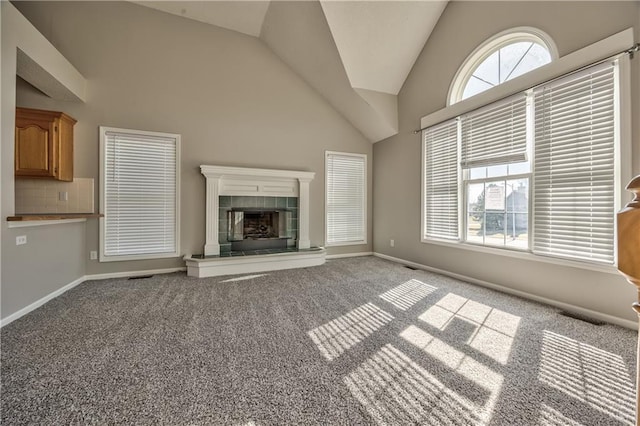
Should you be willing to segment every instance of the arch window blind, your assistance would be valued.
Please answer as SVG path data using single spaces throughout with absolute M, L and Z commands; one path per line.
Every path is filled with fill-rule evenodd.
M 331 152 L 326 152 L 326 242 L 328 246 L 335 245 L 366 244 L 366 155 L 358 154 Z
M 180 139 L 178 135 L 101 127 L 101 206 L 104 216 L 101 220 L 101 261 L 138 259 L 179 256 L 179 226 L 179 155 Z

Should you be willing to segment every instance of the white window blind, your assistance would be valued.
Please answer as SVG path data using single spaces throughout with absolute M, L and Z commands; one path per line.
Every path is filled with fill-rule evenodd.
M 605 63 L 562 78 L 535 89 L 535 151 L 534 174 L 534 229 L 533 252 L 541 254 L 586 260 L 610 264 L 614 262 L 615 165 L 615 69 L 611 63 Z
M 423 148 L 425 169 L 424 174 L 424 238 L 430 238 L 454 240 L 459 240 L 459 201 L 458 197 L 459 187 L 458 180 L 459 174 L 458 151 L 458 121 L 453 119 L 431 127 L 423 131 Z
M 461 117 L 461 167 L 466 168 L 521 162 L 526 160 L 527 145 L 526 140 L 527 136 L 526 127 L 526 95 L 519 94 L 506 100 L 494 103 L 475 111 L 466 114 Z
M 163 134 L 101 127 L 102 161 L 101 201 L 104 217 L 101 221 L 101 260 L 121 260 L 135 258 L 167 257 L 178 255 L 178 217 L 179 135 Z
M 326 245 L 342 245 L 366 243 L 366 155 L 332 152 L 326 152 Z

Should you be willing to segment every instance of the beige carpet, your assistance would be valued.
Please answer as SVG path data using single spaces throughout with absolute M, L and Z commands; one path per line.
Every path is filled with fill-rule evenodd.
M 635 332 L 611 325 L 595 325 L 560 315 L 555 309 L 423 271 L 414 271 L 384 260 L 369 257 L 331 260 L 325 266 L 242 276 L 195 279 L 178 273 L 137 280 L 117 279 L 84 283 L 1 330 L 1 424 L 207 424 L 250 425 L 321 424 L 528 425 L 632 425 L 634 420 Z

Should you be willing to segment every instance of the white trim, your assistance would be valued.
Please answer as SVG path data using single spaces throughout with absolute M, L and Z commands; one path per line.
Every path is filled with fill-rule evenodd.
M 333 247 L 357 245 L 368 244 L 368 214 L 367 209 L 368 203 L 368 199 L 367 195 L 368 191 L 368 158 L 367 154 L 347 152 L 325 150 L 325 192 L 324 218 L 325 238 L 324 236 L 325 247 Z M 348 241 L 333 243 L 328 243 L 328 228 L 327 224 L 328 220 L 328 213 L 327 209 L 328 201 L 328 181 L 328 155 L 337 155 L 357 157 L 363 158 L 364 162 L 363 203 L 364 208 L 363 217 L 363 239 L 356 241 Z
M 186 271 L 186 267 L 176 267 L 178 268 L 157 269 L 153 270 L 111 273 L 88 275 L 83 276 L 64 286 L 52 292 L 33 303 L 4 318 L 0 322 L 0 328 L 5 326 L 40 307 L 49 301 L 61 295 L 86 281 L 95 280 L 101 280 L 111 278 L 119 278 L 161 274 L 183 271 Z
M 352 253 L 336 254 L 326 255 L 327 260 L 343 258 L 358 257 L 371 256 L 375 253 L 371 252 L 355 252 L 357 253 Z
M 85 281 L 85 277 L 83 276 L 64 286 L 52 292 L 38 300 L 10 315 L 4 318 L 0 322 L 0 327 L 4 327 L 12 322 L 29 313 L 53 299 L 70 290 Z
M 335 247 L 348 246 L 359 245 L 363 245 L 367 244 L 367 240 L 360 240 L 358 241 L 350 241 L 335 243 L 325 243 L 325 247 Z
M 420 160 L 421 166 L 421 174 L 420 176 L 421 180 L 420 184 L 421 192 L 421 196 L 420 200 L 421 204 L 420 217 L 420 240 L 423 241 L 426 235 L 426 211 L 425 207 L 426 199 L 426 171 L 427 173 L 426 164 L 426 153 L 425 132 L 423 129 L 420 133 L 421 137 L 421 156 Z M 458 144 L 458 151 L 460 151 L 460 144 Z M 460 212 L 460 206 L 457 211 Z
M 177 272 L 186 271 L 186 267 L 177 267 L 173 268 L 156 269 L 148 270 L 130 271 L 124 272 L 120 272 L 97 274 L 85 275 L 84 278 L 86 281 L 95 280 L 100 280 L 116 278 L 135 277 L 140 276 L 161 274 L 165 274 Z
M 289 170 L 251 168 L 208 165 L 201 165 L 200 168 L 201 174 L 208 178 L 215 178 L 244 177 L 261 179 L 262 178 L 272 178 L 289 180 L 294 179 L 304 179 L 310 181 L 315 177 L 315 172 L 309 172 Z M 221 194 L 224 195 L 234 195 L 232 194 Z
M 616 150 L 616 163 L 619 167 L 615 168 L 615 183 L 619 184 L 618 190 L 615 195 L 615 208 L 617 212 L 624 208 L 628 202 L 632 200 L 632 193 L 626 190 L 627 182 L 631 181 L 633 177 L 632 168 L 632 147 L 633 143 L 632 134 L 632 111 L 631 64 L 629 55 L 622 55 L 616 63 L 615 67 L 616 71 L 615 78 L 620 90 L 616 91 L 617 97 L 615 101 L 615 106 L 617 110 L 615 114 L 619 124 L 616 128 L 615 141 L 614 145 Z M 614 255 L 616 266 L 618 261 L 618 221 L 614 219 Z
M 307 249 L 311 247 L 311 243 L 309 235 L 310 229 L 309 213 L 310 207 L 310 182 L 313 177 L 298 177 L 298 226 L 296 247 L 299 249 Z M 316 176 L 314 172 L 312 176 Z
M 535 42 L 547 48 L 551 57 L 551 61 L 557 60 L 559 56 L 557 46 L 551 37 L 545 32 L 537 28 L 524 26 L 506 30 L 494 35 L 477 47 L 465 60 L 455 75 L 452 81 L 447 98 L 447 105 L 452 105 L 462 100 L 463 92 L 472 74 L 482 62 L 497 50 L 510 44 L 525 41 Z
M 615 203 L 616 211 L 622 207 L 629 194 L 624 191 L 624 186 L 631 178 L 631 123 L 630 68 L 628 55 L 621 54 L 617 58 L 616 84 L 619 84 L 619 95 L 616 99 L 617 117 L 619 117 L 619 129 L 616 133 L 616 163 L 621 169 L 616 171 L 615 182 L 617 187 Z M 633 43 L 633 29 L 630 28 L 563 57 L 552 63 L 521 76 L 524 82 L 537 80 L 546 81 L 621 52 Z M 531 261 L 537 261 L 614 274 L 618 274 L 615 265 L 609 265 L 576 261 L 568 259 L 537 255 L 530 252 L 515 251 L 504 248 L 500 249 L 481 247 L 462 241 L 442 241 L 425 238 L 425 180 L 424 137 L 422 137 L 421 180 L 421 228 L 420 241 L 424 243 L 440 245 L 524 259 Z M 428 127 L 427 122 L 437 124 L 451 119 L 448 114 L 461 110 L 460 116 L 464 111 L 484 107 L 486 102 L 503 98 L 494 94 L 500 92 L 500 87 L 509 85 L 510 81 L 478 95 L 421 118 L 421 127 Z M 535 231 L 533 220 L 532 207 L 535 202 L 534 182 L 535 178 L 534 161 L 531 166 L 529 209 L 529 248 Z M 466 191 L 464 187 L 465 179 L 460 179 L 459 199 L 466 203 Z M 459 221 L 463 226 L 466 219 L 464 204 L 458 210 L 460 216 Z M 536 87 L 536 84 L 526 84 L 522 89 Z M 464 235 L 465 227 L 459 233 L 460 238 Z M 534 142 L 529 144 L 529 149 L 533 149 Z M 617 249 L 614 236 L 614 250 Z M 528 110 L 528 114 L 533 114 L 533 110 Z M 463 109 L 460 105 L 467 105 Z
M 638 330 L 638 323 L 633 321 L 603 313 L 571 304 L 558 301 L 496 284 L 440 269 L 375 252 L 374 256 L 394 262 L 443 275 L 463 281 L 489 288 L 505 293 L 536 301 L 568 311 L 574 312 L 592 318 L 600 320 L 634 330 Z
M 204 254 L 208 256 L 220 254 L 219 233 L 219 196 L 253 196 L 298 197 L 298 229 L 296 245 L 298 249 L 307 249 L 311 247 L 311 242 L 309 238 L 309 212 L 310 198 L 309 194 L 310 182 L 315 176 L 315 172 L 218 166 L 212 165 L 200 165 L 200 172 L 206 179 L 205 224 L 205 237 Z
M 55 225 L 72 223 L 85 222 L 88 220 L 85 218 L 76 218 L 72 219 L 50 220 L 17 221 L 12 221 L 8 222 L 8 228 L 17 228 L 30 227 L 50 225 Z
M 633 28 L 629 28 L 602 40 L 560 58 L 530 72 L 503 83 L 477 95 L 466 99 L 422 117 L 420 121 L 420 128 L 426 128 L 514 94 L 520 91 L 528 89 L 582 67 L 614 55 L 627 49 L 634 44 Z
M 181 182 L 181 135 L 172 133 L 137 130 L 119 128 L 104 126 L 99 126 L 99 168 L 100 178 L 99 195 L 100 209 L 103 216 L 99 218 L 99 262 L 112 262 L 134 260 L 141 260 L 180 257 L 180 227 L 181 219 L 180 215 L 181 205 L 181 198 L 180 194 Z M 129 255 L 105 255 L 105 223 L 106 219 L 105 202 L 105 195 L 106 171 L 105 162 L 106 134 L 109 132 L 124 134 L 147 136 L 170 139 L 175 139 L 175 145 L 176 174 L 175 185 L 175 251 L 168 253 Z

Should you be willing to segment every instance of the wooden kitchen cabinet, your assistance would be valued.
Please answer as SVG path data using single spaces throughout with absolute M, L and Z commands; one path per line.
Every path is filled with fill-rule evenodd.
M 73 130 L 76 120 L 62 112 L 22 108 L 16 108 L 15 149 L 15 177 L 54 179 L 64 181 L 73 181 Z

